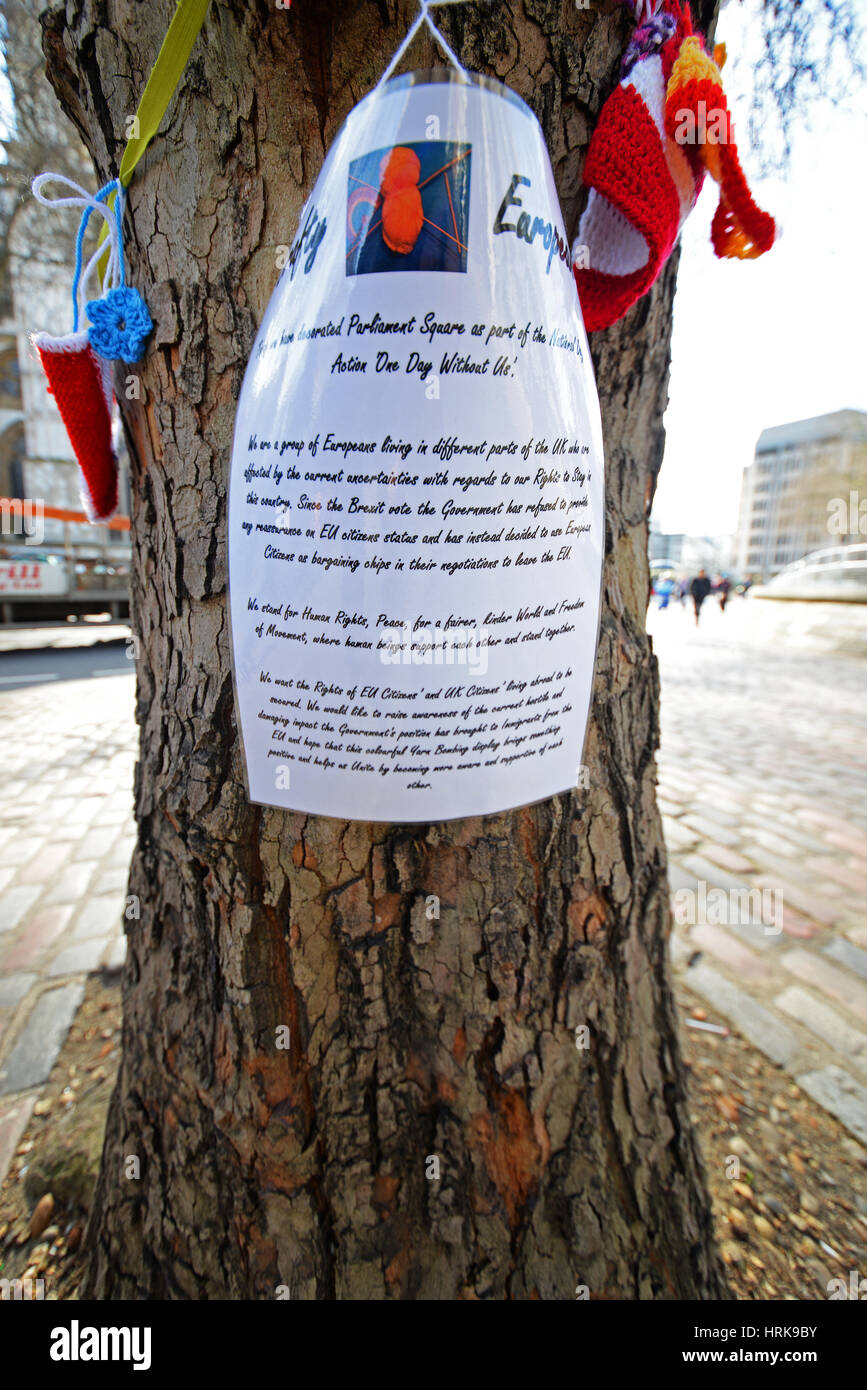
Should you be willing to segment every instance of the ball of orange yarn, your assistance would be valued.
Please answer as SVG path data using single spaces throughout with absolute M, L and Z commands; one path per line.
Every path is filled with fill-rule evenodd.
M 409 254 L 415 245 L 424 220 L 421 196 L 418 186 L 420 162 L 415 152 L 407 147 L 394 147 L 382 161 L 380 168 L 380 189 L 383 200 L 382 219 L 383 237 L 389 249 L 400 254 Z

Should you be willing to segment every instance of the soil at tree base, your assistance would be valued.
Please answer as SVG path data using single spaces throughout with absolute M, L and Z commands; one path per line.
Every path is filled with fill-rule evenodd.
M 867 1151 L 777 1068 L 736 1034 L 721 1037 L 686 1027 L 687 1017 L 707 1018 L 698 1000 L 682 987 L 677 990 L 682 1042 L 690 1076 L 691 1111 L 698 1130 L 714 1209 L 716 1234 L 735 1297 L 745 1300 L 827 1299 L 829 1282 L 867 1268 Z M 121 1005 L 119 984 L 93 975 L 81 1007 L 0 1192 L 0 1273 L 5 1278 L 43 1277 L 46 1299 L 75 1299 L 83 1273 L 82 1236 L 101 1152 L 101 1136 L 119 1059 Z M 35 1205 L 50 1189 L 55 1205 L 47 1228 L 31 1238 L 27 1232 Z

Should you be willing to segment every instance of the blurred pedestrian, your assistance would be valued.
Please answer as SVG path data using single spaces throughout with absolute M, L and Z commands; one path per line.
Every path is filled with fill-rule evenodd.
M 720 611 L 724 613 L 731 589 L 731 583 L 727 576 L 723 575 L 719 580 L 716 589 L 719 599 Z
M 702 567 L 690 583 L 690 592 L 693 602 L 696 624 L 698 626 L 701 606 L 711 591 L 711 581 Z
M 680 581 L 678 588 L 678 595 L 681 606 L 684 606 L 689 592 L 689 580 L 684 576 Z
M 671 595 L 675 587 L 674 582 L 671 578 L 667 577 L 657 582 L 656 590 L 660 597 L 659 608 L 661 610 L 668 608 Z

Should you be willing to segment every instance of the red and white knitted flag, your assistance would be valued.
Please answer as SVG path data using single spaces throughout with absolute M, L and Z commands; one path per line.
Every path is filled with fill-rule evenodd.
M 84 507 L 90 522 L 106 521 L 115 513 L 118 503 L 118 461 L 112 445 L 111 412 L 113 398 L 110 363 L 98 356 L 90 346 L 87 330 L 57 338 L 44 333 L 34 334 L 31 340 L 37 349 L 48 380 L 48 391 L 53 394 L 71 442 L 79 467 Z
M 646 24 L 638 29 L 624 64 L 625 74 L 604 105 L 590 142 L 583 177 L 590 193 L 573 248 L 574 273 L 588 332 L 611 326 L 652 286 L 676 243 L 681 227 L 695 204 L 707 171 L 720 184 L 720 202 L 711 232 L 716 255 L 746 258 L 760 255 L 774 242 L 774 220 L 754 205 L 741 170 L 719 69 L 707 52 L 702 37 L 693 31 L 689 7 L 676 0 L 655 1 Z

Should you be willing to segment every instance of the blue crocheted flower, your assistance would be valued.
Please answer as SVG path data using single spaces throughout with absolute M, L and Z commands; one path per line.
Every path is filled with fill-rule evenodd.
M 87 303 L 86 312 L 91 324 L 88 335 L 90 344 L 95 352 L 104 358 L 112 360 L 119 358 L 128 363 L 135 363 L 140 359 L 146 339 L 152 330 L 153 324 L 143 298 L 135 289 L 129 286 L 120 286 L 109 291 L 103 298 Z

